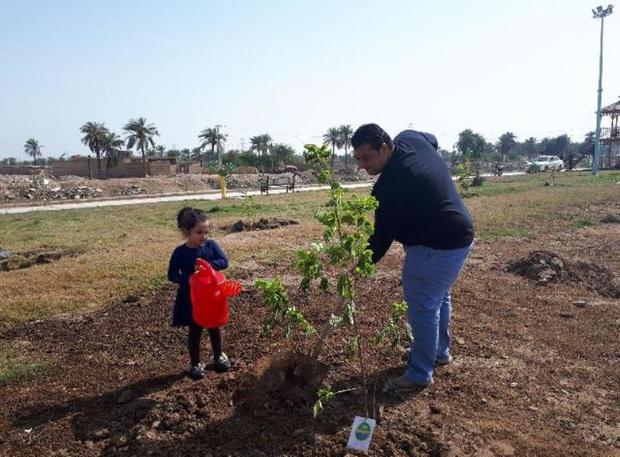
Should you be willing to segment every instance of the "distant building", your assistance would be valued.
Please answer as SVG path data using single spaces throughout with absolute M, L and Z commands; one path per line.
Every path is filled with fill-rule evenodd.
M 620 128 L 619 124 L 620 114 L 620 100 L 605 107 L 600 111 L 605 120 L 608 116 L 611 120 L 610 126 L 608 127 L 601 128 L 601 168 L 620 168 Z

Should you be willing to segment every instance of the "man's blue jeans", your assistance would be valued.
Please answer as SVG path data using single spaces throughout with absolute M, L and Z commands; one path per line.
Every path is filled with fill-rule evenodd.
M 471 249 L 471 245 L 464 248 L 449 250 L 440 250 L 417 245 L 405 247 L 406 254 L 402 274 L 402 281 L 404 296 L 408 306 L 408 320 L 414 336 L 410 355 L 405 375 L 412 381 L 419 384 L 431 384 L 436 360 L 449 358 L 451 306 L 450 288 L 457 278 Z

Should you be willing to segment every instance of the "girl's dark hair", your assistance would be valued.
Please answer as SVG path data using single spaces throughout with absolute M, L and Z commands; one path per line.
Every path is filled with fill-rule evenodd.
M 203 210 L 197 208 L 187 207 L 183 207 L 177 214 L 177 225 L 179 229 L 184 230 L 190 230 L 194 228 L 199 222 L 204 222 L 208 220 L 207 215 Z
M 381 127 L 373 123 L 365 124 L 361 126 L 356 130 L 351 139 L 352 147 L 357 148 L 364 144 L 368 144 L 376 151 L 380 150 L 382 144 L 384 143 L 391 149 L 393 148 L 392 141 L 388 133 L 384 131 Z

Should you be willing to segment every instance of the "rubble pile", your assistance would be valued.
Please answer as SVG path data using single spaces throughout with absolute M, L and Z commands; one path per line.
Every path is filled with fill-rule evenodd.
M 37 201 L 60 200 L 73 199 L 73 200 L 93 198 L 102 196 L 102 190 L 84 185 L 67 187 L 63 187 L 62 183 L 52 177 L 42 176 L 17 176 L 13 175 L 0 177 L 0 201 L 9 203 L 13 201 L 22 201 L 27 200 Z

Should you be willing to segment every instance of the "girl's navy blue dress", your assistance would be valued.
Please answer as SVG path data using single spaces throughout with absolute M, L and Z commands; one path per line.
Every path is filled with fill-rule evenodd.
M 201 258 L 207 261 L 216 270 L 222 270 L 228 267 L 228 260 L 225 254 L 219 245 L 214 240 L 207 240 L 200 248 L 193 248 L 189 247 L 185 244 L 178 246 L 173 252 L 169 263 L 168 272 L 168 279 L 173 282 L 179 285 L 173 312 L 172 326 L 188 326 L 193 323 L 191 303 L 189 287 L 189 277 L 195 270 L 195 262 L 197 258 Z

